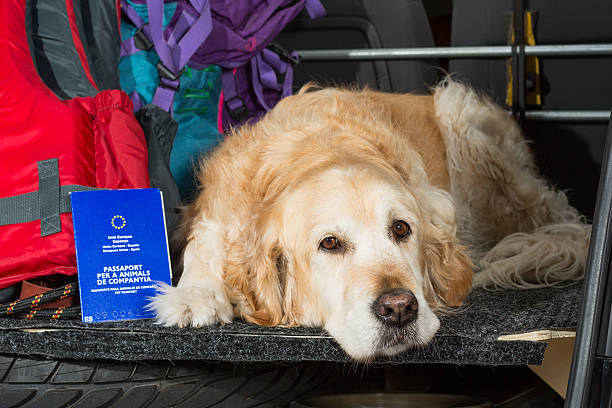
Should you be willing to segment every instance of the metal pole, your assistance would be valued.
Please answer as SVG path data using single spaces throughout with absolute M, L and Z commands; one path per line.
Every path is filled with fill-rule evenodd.
M 575 121 L 598 122 L 605 122 L 609 121 L 611 115 L 610 111 L 595 110 L 593 111 L 525 111 L 525 118 L 529 120 L 538 121 Z
M 510 57 L 512 53 L 512 46 L 483 46 L 481 47 L 437 47 L 403 48 L 357 49 L 311 50 L 305 50 L 297 51 L 302 61 L 374 60 L 395 59 L 460 58 L 497 58 Z M 612 44 L 608 44 L 538 45 L 524 47 L 526 56 L 584 56 L 605 55 L 612 56 Z
M 590 404 L 590 399 L 597 400 L 591 391 L 593 383 L 601 381 L 601 376 L 595 367 L 598 338 L 601 327 L 601 320 L 605 297 L 606 280 L 610 273 L 610 258 L 612 246 L 612 190 L 610 186 L 612 182 L 612 119 L 608 128 L 601 172 L 596 202 L 596 208 L 585 270 L 581 308 L 581 314 L 578 324 L 565 404 L 565 408 L 582 408 L 598 406 L 604 407 L 604 404 Z
M 513 0 L 513 41 L 511 45 L 512 57 L 511 55 L 512 79 L 512 111 L 517 121 L 521 126 L 525 118 L 526 92 L 525 75 L 525 44 L 524 27 L 525 19 L 524 6 L 525 0 Z

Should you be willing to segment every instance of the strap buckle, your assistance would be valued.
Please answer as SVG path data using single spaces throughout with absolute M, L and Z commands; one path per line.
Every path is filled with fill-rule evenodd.
M 163 78 L 172 81 L 178 81 L 185 70 L 185 66 L 176 74 L 168 68 L 167 68 L 160 60 L 156 66 L 158 71 L 158 73 L 160 78 Z
M 292 56 L 286 49 L 279 44 L 274 42 L 269 44 L 266 48 L 276 53 L 280 58 L 282 60 L 290 64 L 294 67 L 300 63 L 299 56 L 297 57 Z
M 151 41 L 149 39 L 143 31 L 148 23 L 146 23 L 138 28 L 136 32 L 133 37 L 134 39 L 134 43 L 135 47 L 141 50 L 148 51 L 154 47 L 154 43 Z
M 232 98 L 228 100 L 225 100 L 224 104 L 230 116 L 233 120 L 237 122 L 241 122 L 245 120 L 249 117 L 249 112 L 247 107 L 243 100 L 240 96 L 237 95 Z M 240 103 L 240 106 L 234 108 L 230 105 L 236 105 L 236 102 Z
M 178 92 L 180 88 L 180 78 L 185 70 L 184 66 L 176 75 L 169 69 L 160 61 L 156 65 L 159 77 L 159 86 L 165 88 Z

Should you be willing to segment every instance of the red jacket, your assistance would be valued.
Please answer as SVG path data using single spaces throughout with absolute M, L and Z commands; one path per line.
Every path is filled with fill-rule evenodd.
M 0 219 L 11 221 L 14 214 L 18 221 L 25 213 L 27 221 L 0 225 L 0 289 L 23 280 L 58 273 L 70 275 L 76 273 L 76 265 L 71 214 L 61 205 L 56 205 L 56 194 L 66 194 L 67 186 L 81 186 L 116 189 L 149 187 L 146 143 L 143 133 L 132 112 L 132 104 L 126 94 L 118 90 L 103 91 L 93 97 L 77 98 L 63 101 L 47 88 L 38 75 L 29 50 L 25 26 L 25 0 L 1 0 L 0 5 Z M 57 158 L 58 177 L 45 173 L 44 166 L 54 164 Z M 82 60 L 83 69 L 88 71 L 87 62 Z M 54 224 L 56 220 L 61 230 L 57 233 Z M 44 163 L 43 170 L 39 169 L 39 161 Z M 75 39 L 75 48 L 80 47 L 79 41 Z M 58 218 L 55 213 L 58 207 L 61 213 Z M 59 185 L 53 183 L 59 177 Z

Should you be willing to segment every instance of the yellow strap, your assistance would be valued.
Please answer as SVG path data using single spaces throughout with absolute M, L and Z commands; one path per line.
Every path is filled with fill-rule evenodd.
M 540 77 L 540 65 L 538 57 L 534 56 L 528 56 L 525 61 L 525 68 L 526 72 L 531 72 L 535 74 L 535 86 L 533 91 L 527 93 L 526 98 L 526 104 L 540 106 L 542 103 L 541 98 Z M 526 10 L 525 15 L 525 31 L 524 35 L 525 39 L 525 45 L 536 45 L 532 12 Z M 508 75 L 507 88 L 506 105 L 512 106 L 513 98 L 513 83 L 512 60 L 510 57 L 507 66 Z M 514 43 L 515 39 L 514 26 L 512 28 L 511 43 Z

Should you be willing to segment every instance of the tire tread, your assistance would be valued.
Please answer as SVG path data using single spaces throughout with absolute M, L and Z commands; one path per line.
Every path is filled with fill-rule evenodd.
M 310 394 L 319 389 L 320 385 L 330 379 L 320 363 L 238 365 L 229 363 L 152 361 L 140 362 L 55 360 L 37 358 L 0 355 L 0 408 L 25 408 L 41 406 L 48 408 L 74 407 L 79 408 L 154 408 L 175 407 L 179 408 L 202 407 L 284 407 L 294 399 Z

